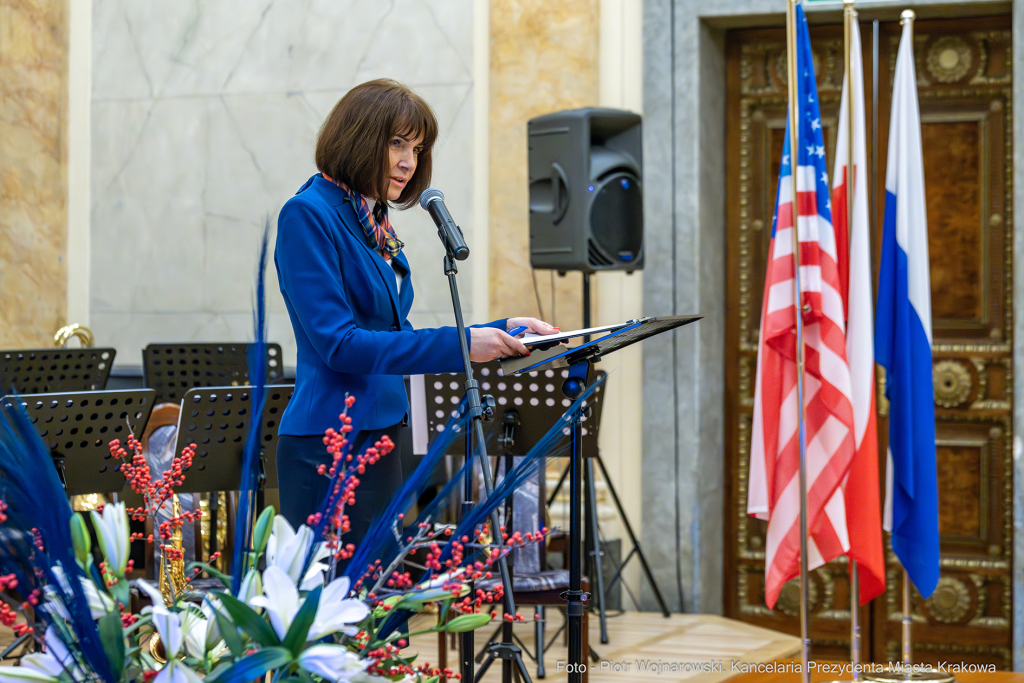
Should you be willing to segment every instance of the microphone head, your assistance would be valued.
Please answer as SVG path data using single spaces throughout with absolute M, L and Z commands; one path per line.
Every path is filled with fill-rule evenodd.
M 423 209 L 426 209 L 431 201 L 440 200 L 444 201 L 444 196 L 442 192 L 435 188 L 429 188 L 421 194 L 419 201 L 420 205 Z

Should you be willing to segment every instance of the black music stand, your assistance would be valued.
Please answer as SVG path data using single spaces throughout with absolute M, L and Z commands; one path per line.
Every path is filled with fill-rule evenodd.
M 553 368 L 568 367 L 568 377 L 563 381 L 562 390 L 567 398 L 574 399 L 583 394 L 590 379 L 592 365 L 603 356 L 647 338 L 699 320 L 701 316 L 669 316 L 656 318 L 650 317 L 632 321 L 625 326 L 604 336 L 567 349 L 553 347 L 536 359 L 532 356 L 504 359 L 501 363 L 506 375 L 527 373 L 549 366 Z M 571 423 L 571 448 L 569 473 L 570 491 L 570 528 L 569 532 L 570 554 L 570 589 L 562 595 L 567 599 L 569 647 L 568 681 L 578 683 L 582 680 L 583 663 L 582 642 L 582 618 L 588 596 L 581 589 L 582 568 L 581 563 L 582 528 L 580 519 L 582 484 L 583 450 L 581 427 L 581 415 L 579 412 Z
M 560 418 L 572 402 L 561 394 L 559 386 L 570 375 L 568 370 L 541 369 L 530 371 L 519 377 L 506 377 L 499 361 L 476 365 L 476 372 L 481 390 L 493 395 L 495 420 L 483 423 L 484 441 L 490 446 L 499 448 L 504 458 L 504 473 L 510 471 L 514 457 L 526 455 Z M 414 388 L 413 429 L 427 431 L 416 440 L 423 442 L 443 429 L 449 417 L 456 412 L 464 394 L 465 375 L 461 372 L 422 376 L 422 389 Z M 496 658 L 503 661 L 503 678 L 510 678 L 512 666 L 524 650 L 516 645 L 511 622 L 504 620 L 476 660 L 481 665 L 474 678 L 480 681 Z M 600 387 L 586 403 L 594 413 L 580 417 L 588 425 L 580 428 L 583 434 L 595 437 L 584 443 L 584 456 L 589 457 L 597 455 L 596 437 L 599 429 L 601 405 L 604 393 Z M 538 620 L 538 676 L 544 677 L 543 661 L 544 637 Z M 449 445 L 447 453 L 453 455 L 464 454 L 466 436 L 460 436 Z M 512 505 L 510 497 L 505 504 L 505 524 L 511 524 Z M 511 554 L 507 562 L 510 574 L 514 574 L 514 559 Z M 425 404 L 425 414 L 416 413 Z M 498 633 L 502 634 L 501 642 L 495 639 Z M 543 494 L 537 505 L 544 505 Z M 570 429 L 564 428 L 565 435 L 570 436 Z M 537 476 L 544 477 L 545 473 L 542 469 Z M 423 399 L 417 400 L 421 390 Z
M 143 381 L 145 386 L 157 389 L 158 403 L 180 401 L 188 389 L 196 387 L 239 387 L 249 385 L 248 356 L 251 343 L 152 343 L 143 348 Z M 267 343 L 267 385 L 272 384 L 283 379 L 283 363 L 281 347 L 276 343 Z
M 483 424 L 486 443 L 498 446 L 505 430 L 501 416 L 512 410 L 518 412 L 522 424 L 516 428 L 512 456 L 523 456 L 545 435 L 551 425 L 559 419 L 571 402 L 561 394 L 560 384 L 568 375 L 568 370 L 544 369 L 530 371 L 521 376 L 506 376 L 499 362 L 475 364 L 480 389 L 495 398 L 495 420 Z M 464 373 L 446 373 L 422 376 L 426 413 L 423 417 L 428 439 L 444 426 L 464 395 Z M 447 453 L 453 455 L 462 455 L 465 451 L 465 436 L 458 436 L 449 447 Z M 584 457 L 591 457 L 597 454 L 596 439 L 584 443 Z M 600 421 L 596 419 L 584 429 L 585 436 L 592 429 L 597 433 Z M 592 406 L 597 407 L 603 394 L 599 391 L 591 401 Z M 418 427 L 419 416 L 414 416 L 413 425 Z M 414 414 L 419 406 L 413 406 Z
M 156 392 L 151 389 L 36 394 L 28 396 L 4 396 L 2 401 L 9 406 L 20 400 L 39 435 L 49 448 L 60 480 L 68 496 L 101 493 L 118 493 L 124 490 L 127 482 L 120 470 L 120 462 L 110 455 L 109 442 L 118 438 L 125 444 L 130 430 L 141 437 L 154 405 Z
M 251 386 L 197 387 L 187 390 L 183 398 L 177 433 L 176 453 L 194 442 L 197 446 L 191 467 L 187 470 L 184 482 L 179 491 L 185 493 L 201 493 L 238 490 L 241 482 L 241 468 L 251 416 Z M 261 445 L 257 484 L 257 516 L 264 506 L 264 490 L 278 487 L 276 452 L 280 418 L 294 390 L 294 385 L 265 386 L 265 400 L 262 416 Z M 216 523 L 211 523 L 208 555 L 216 551 Z M 216 498 L 211 497 L 210 515 L 214 519 L 217 512 Z
M 111 348 L 85 347 L 68 349 L 61 348 L 12 350 L 0 351 L 0 392 L 13 391 L 21 395 L 45 393 L 59 393 L 104 390 L 117 351 Z

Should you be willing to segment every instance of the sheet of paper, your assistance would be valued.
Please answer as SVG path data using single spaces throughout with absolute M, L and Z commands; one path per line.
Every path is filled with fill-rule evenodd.
M 520 339 L 524 345 L 529 346 L 561 341 L 590 334 L 591 335 L 614 330 L 619 329 L 626 326 L 626 324 L 618 324 L 594 327 L 578 330 L 561 332 L 551 335 L 540 335 L 530 332 L 526 332 Z
M 423 375 L 411 375 L 410 380 L 410 423 L 412 431 L 413 447 L 413 455 L 423 455 L 427 453 L 429 445 L 429 426 L 426 409 L 425 382 Z

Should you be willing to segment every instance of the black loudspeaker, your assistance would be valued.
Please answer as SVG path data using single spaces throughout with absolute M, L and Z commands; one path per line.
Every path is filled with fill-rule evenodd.
M 643 268 L 643 235 L 641 117 L 633 112 L 601 108 L 584 108 L 558 112 L 534 118 L 528 122 L 528 155 L 531 264 L 533 268 L 569 271 L 637 270 Z

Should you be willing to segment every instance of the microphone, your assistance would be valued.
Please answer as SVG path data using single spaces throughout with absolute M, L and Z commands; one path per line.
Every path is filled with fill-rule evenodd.
M 444 195 L 439 189 L 429 188 L 421 194 L 419 202 L 422 208 L 428 212 L 438 228 L 438 234 L 445 247 L 448 254 L 456 260 L 465 260 L 469 255 L 470 251 L 464 240 L 461 230 L 454 222 L 444 203 Z

